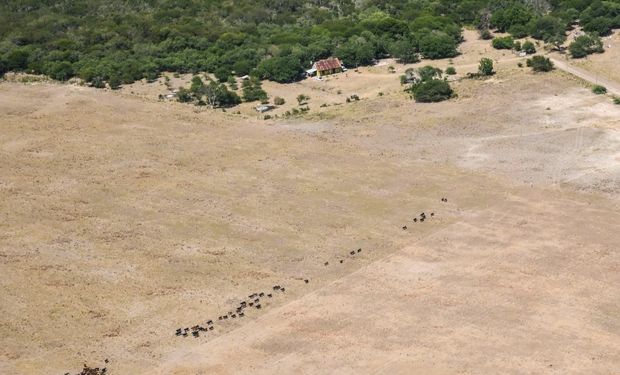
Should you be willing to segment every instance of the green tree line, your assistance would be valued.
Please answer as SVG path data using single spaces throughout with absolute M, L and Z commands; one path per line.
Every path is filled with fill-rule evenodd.
M 375 59 L 391 56 L 405 62 L 456 56 L 463 25 L 507 31 L 517 38 L 527 36 L 553 43 L 562 41 L 565 33 L 578 19 L 586 31 L 594 35 L 605 35 L 620 26 L 620 0 L 368 0 L 364 1 L 344 0 L 140 0 L 5 0 L 0 3 L 0 75 L 7 71 L 21 71 L 47 75 L 59 81 L 79 77 L 97 87 L 116 86 L 142 79 L 153 80 L 163 71 L 186 73 L 213 72 L 221 83 L 233 75 L 246 75 L 281 82 L 296 81 L 314 60 L 336 55 L 349 67 L 371 64 Z

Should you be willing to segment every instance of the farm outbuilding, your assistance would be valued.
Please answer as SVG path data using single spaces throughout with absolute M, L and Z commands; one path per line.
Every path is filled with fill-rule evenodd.
M 326 75 L 342 72 L 344 69 L 344 67 L 338 58 L 329 58 L 327 59 L 319 60 L 313 64 L 312 68 L 307 72 L 311 75 L 315 74 L 319 77 Z

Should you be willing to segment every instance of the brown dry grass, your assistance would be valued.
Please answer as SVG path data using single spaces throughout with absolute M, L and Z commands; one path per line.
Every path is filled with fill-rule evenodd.
M 324 108 L 321 116 L 272 121 L 262 120 L 174 103 L 161 103 L 130 88 L 114 93 L 64 85 L 0 83 L 0 295 L 0 372 L 10 374 L 65 373 L 110 357 L 110 374 L 300 373 L 608 373 L 620 367 L 620 329 L 616 321 L 620 307 L 618 237 L 620 109 L 560 73 L 533 75 L 507 61 L 493 79 L 457 81 L 458 99 L 434 105 L 415 104 L 401 94 L 396 75 L 374 70 L 322 82 L 304 82 L 299 85 L 315 100 L 332 100 L 334 86 L 361 93 L 361 102 Z M 242 320 L 219 325 L 212 338 L 183 339 L 173 336 L 176 327 L 189 326 L 226 312 L 239 298 L 277 283 L 287 286 L 287 292 Z M 275 94 L 296 95 L 298 86 L 265 85 Z M 410 222 L 421 211 L 434 211 L 437 216 L 422 225 Z M 359 246 L 365 252 L 341 265 L 336 261 Z

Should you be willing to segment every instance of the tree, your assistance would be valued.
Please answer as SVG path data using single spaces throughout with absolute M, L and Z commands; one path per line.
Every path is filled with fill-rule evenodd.
M 553 70 L 554 66 L 550 59 L 540 55 L 536 55 L 531 58 L 526 60 L 527 66 L 532 68 L 536 72 L 547 72 Z
M 261 79 L 265 79 L 281 83 L 293 82 L 297 80 L 301 77 L 304 70 L 299 60 L 293 56 L 286 56 L 284 57 L 273 57 L 265 60 L 260 63 L 257 68 L 257 72 Z
M 450 66 L 446 68 L 445 73 L 449 75 L 455 75 L 457 73 L 454 67 L 452 66 Z
M 182 87 L 179 90 L 177 93 L 177 100 L 182 103 L 187 103 L 192 101 L 194 99 L 193 98 L 190 92 L 186 89 Z
M 363 37 L 353 37 L 348 40 L 337 47 L 335 54 L 337 56 L 341 59 L 345 66 L 353 67 L 357 67 L 361 65 L 369 65 L 374 61 L 376 53 L 376 46 L 369 40 Z
M 53 79 L 61 81 L 65 81 L 72 77 L 74 73 L 73 67 L 71 63 L 66 61 L 60 62 L 54 62 L 50 64 L 47 68 L 47 75 Z
M 512 49 L 514 46 L 514 41 L 512 37 L 513 36 L 507 36 L 505 37 L 497 37 L 492 40 L 492 44 L 493 48 L 498 49 Z
M 431 59 L 437 59 L 458 56 L 457 45 L 454 39 L 449 35 L 443 32 L 433 31 L 421 37 L 419 45 L 420 51 L 424 57 Z
M 392 42 L 389 47 L 389 52 L 393 57 L 397 58 L 400 63 L 408 64 L 409 63 L 415 63 L 419 61 L 419 57 L 417 47 L 417 43 L 410 39 L 399 39 L 399 40 Z
M 494 74 L 494 69 L 492 60 L 488 58 L 482 58 L 479 63 L 478 71 L 479 75 L 484 76 L 490 76 Z
M 212 81 L 204 87 L 204 96 L 207 104 L 212 108 L 218 108 L 222 107 L 225 108 L 234 106 L 239 104 L 241 101 L 240 97 L 234 92 L 228 90 L 228 88 L 223 84 Z
M 220 83 L 226 82 L 231 75 L 231 71 L 225 67 L 220 67 L 214 71 L 214 74 Z
M 432 79 L 427 81 L 421 82 L 412 86 L 411 91 L 415 100 L 418 102 L 437 102 L 449 99 L 453 96 L 453 91 L 448 82 L 440 79 Z
M 417 69 L 414 71 L 417 73 L 419 82 L 424 82 L 435 79 L 439 79 L 442 77 L 442 73 L 443 73 L 441 69 L 428 65 L 425 66 Z
M 604 52 L 603 44 L 600 38 L 597 35 L 589 34 L 578 36 L 569 46 L 569 52 L 573 58 L 581 58 L 593 53 L 600 53 Z
M 535 20 L 529 24 L 530 31 L 530 35 L 535 38 L 553 44 L 557 47 L 566 40 L 566 32 L 565 34 L 566 25 L 559 19 L 550 15 L 546 15 Z
M 3 59 L 0 58 L 0 79 L 2 79 L 7 71 L 8 71 L 6 64 L 3 60 Z

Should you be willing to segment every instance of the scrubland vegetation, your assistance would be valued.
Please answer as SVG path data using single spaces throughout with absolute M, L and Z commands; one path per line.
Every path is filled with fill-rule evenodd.
M 589 36 L 581 38 L 570 50 L 575 57 L 599 51 L 597 38 L 620 26 L 620 0 L 600 1 L 566 0 L 506 0 L 371 1 L 357 2 L 349 0 L 307 1 L 297 0 L 267 1 L 155 0 L 132 2 L 117 0 L 36 1 L 8 0 L 0 4 L 0 75 L 7 71 L 20 71 L 48 75 L 58 81 L 78 77 L 96 87 L 115 87 L 141 79 L 154 80 L 163 70 L 185 73 L 210 72 L 223 84 L 232 76 L 251 75 L 259 79 L 287 82 L 298 80 L 313 60 L 337 55 L 348 68 L 371 64 L 377 58 L 392 56 L 406 63 L 415 62 L 422 58 L 434 59 L 457 56 L 462 27 L 468 25 L 479 29 L 482 38 L 491 38 L 490 29 L 510 33 L 512 38 L 530 37 L 554 44 L 565 41 L 565 33 L 578 19 Z M 502 48 L 512 48 L 509 38 L 501 42 Z

